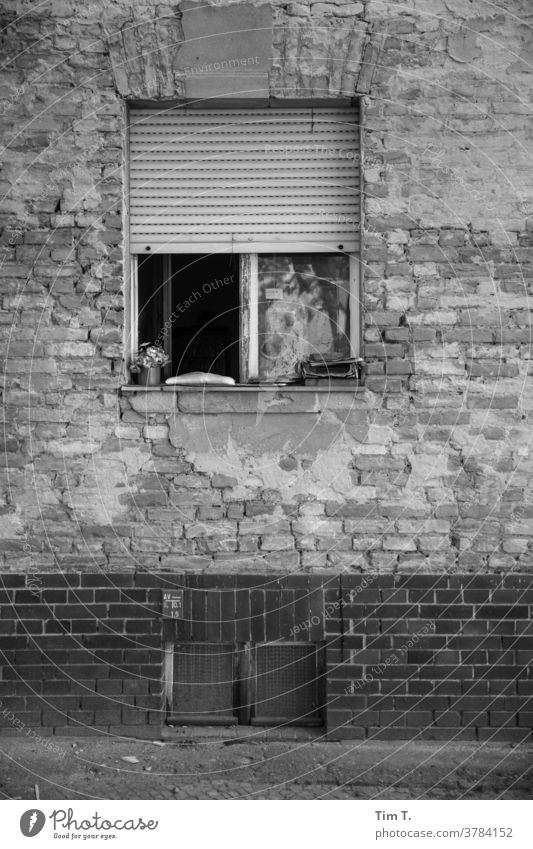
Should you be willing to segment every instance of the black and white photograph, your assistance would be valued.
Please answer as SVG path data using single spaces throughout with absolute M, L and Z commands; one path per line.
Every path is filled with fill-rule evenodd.
M 531 847 L 529 821 L 533 813 L 533 355 L 533 1 L 518 0 L 4 0 L 0 14 L 0 399 L 0 790 L 6 847 L 109 840 L 127 847 L 180 844 L 231 849 L 250 838 L 258 849 L 339 842 L 358 847 Z

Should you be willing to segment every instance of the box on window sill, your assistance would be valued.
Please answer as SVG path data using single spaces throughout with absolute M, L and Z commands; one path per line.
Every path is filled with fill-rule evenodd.
M 314 377 L 316 378 L 304 378 L 304 386 L 323 387 L 321 388 L 332 387 L 341 387 L 345 388 L 351 386 L 358 387 L 362 384 L 358 377 L 344 378 L 330 378 L 326 377 L 320 378 Z

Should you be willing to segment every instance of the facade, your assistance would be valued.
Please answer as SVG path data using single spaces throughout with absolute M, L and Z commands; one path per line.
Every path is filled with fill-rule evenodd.
M 1 538 L 2 734 L 38 727 L 42 735 L 108 732 L 152 737 L 169 719 L 280 726 L 295 722 L 323 726 L 331 738 L 531 740 L 531 611 L 533 600 L 530 303 L 533 256 L 530 9 L 520 0 L 499 11 L 484 0 L 150 3 L 50 1 L 35 7 L 10 2 L 2 17 L 8 59 L 0 99 L 5 132 L 1 192 L 1 346 L 5 352 Z M 181 327 L 168 303 L 166 313 L 150 308 L 150 297 L 139 312 L 139 267 L 158 273 L 133 227 L 130 137 L 133 115 L 195 109 L 356 109 L 359 146 L 350 163 L 361 179 L 356 202 L 328 219 L 321 251 L 337 238 L 353 239 L 350 278 L 357 317 L 345 333 L 365 364 L 363 385 L 280 386 L 249 382 L 226 388 L 143 387 L 133 384 L 128 370 L 131 352 L 142 341 L 153 341 L 166 326 Z M 240 309 L 245 310 L 251 253 L 237 249 Z M 164 237 L 163 263 L 196 250 Z M 286 229 L 268 237 L 255 255 L 280 253 Z M 255 325 L 238 337 L 241 380 Z M 200 277 L 203 286 L 235 272 Z M 139 324 L 153 329 L 152 339 L 139 338 Z

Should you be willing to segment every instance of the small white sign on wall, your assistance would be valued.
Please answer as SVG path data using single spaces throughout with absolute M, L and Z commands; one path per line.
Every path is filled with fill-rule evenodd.
M 183 590 L 177 590 L 175 591 L 163 591 L 162 598 L 163 616 L 166 617 L 176 619 L 182 618 L 183 612 Z

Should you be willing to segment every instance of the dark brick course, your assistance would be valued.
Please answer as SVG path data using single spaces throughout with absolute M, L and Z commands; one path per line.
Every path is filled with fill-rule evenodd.
M 525 593 L 533 593 L 533 575 L 504 576 L 508 586 L 502 591 L 500 576 L 366 575 L 366 586 L 361 576 L 253 575 L 184 575 L 141 572 L 109 575 L 93 573 L 31 576 L 41 589 L 37 594 L 24 588 L 24 578 L 14 575 L 0 576 L 0 624 L 22 625 L 16 637 L 10 629 L 0 634 L 2 673 L 0 688 L 2 733 L 13 733 L 13 717 L 25 727 L 43 728 L 44 733 L 65 734 L 73 727 L 85 733 L 110 732 L 152 737 L 164 720 L 163 685 L 163 650 L 165 641 L 227 642 L 282 641 L 325 643 L 327 666 L 326 726 L 331 739 L 377 737 L 384 739 L 448 739 L 460 735 L 466 739 L 531 739 L 533 684 L 530 665 L 533 636 L 527 635 Z M 183 619 L 173 621 L 162 617 L 161 588 L 183 589 Z

